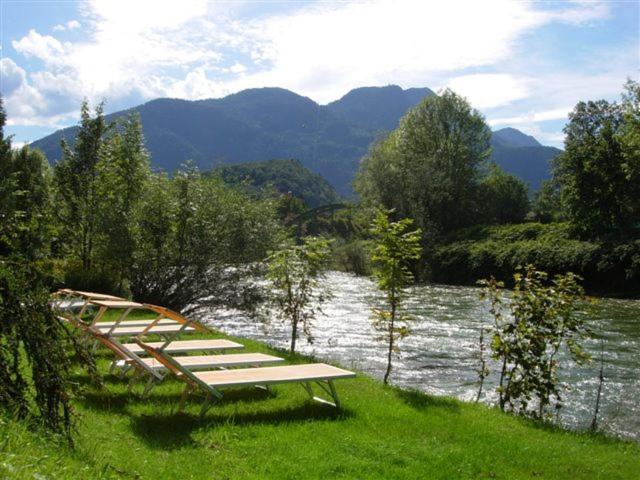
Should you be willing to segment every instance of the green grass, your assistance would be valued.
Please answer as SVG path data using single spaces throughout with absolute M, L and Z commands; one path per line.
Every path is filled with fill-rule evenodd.
M 107 375 L 105 390 L 99 391 L 88 385 L 84 395 L 74 401 L 79 417 L 75 451 L 68 448 L 63 442 L 28 430 L 24 424 L 0 417 L 0 478 L 31 479 L 49 478 L 198 479 L 274 478 L 278 479 L 335 478 L 435 479 L 478 478 L 637 479 L 640 471 L 640 446 L 596 435 L 574 433 L 503 414 L 494 408 L 387 387 L 361 374 L 355 379 L 336 382 L 344 407 L 342 411 L 308 401 L 305 391 L 298 385 L 275 386 L 272 393 L 254 389 L 229 390 L 224 399 L 201 420 L 198 415 L 201 399 L 192 396 L 185 413 L 176 413 L 182 385 L 172 379 L 155 388 L 148 399 L 140 399 L 141 384 L 129 395 L 125 381 Z M 246 344 L 247 350 L 286 355 L 255 341 L 236 339 Z M 100 367 L 105 372 L 110 357 L 107 352 L 98 351 Z M 288 360 L 300 363 L 311 359 L 295 356 Z M 77 381 L 87 384 L 87 377 L 78 372 Z

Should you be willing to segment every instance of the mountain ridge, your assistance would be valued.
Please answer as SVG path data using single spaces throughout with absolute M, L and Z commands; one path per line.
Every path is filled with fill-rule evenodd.
M 425 97 L 436 93 L 427 88 L 403 89 L 395 84 L 382 87 L 363 87 L 352 90 L 339 99 L 326 105 L 319 105 L 311 99 L 282 88 L 268 87 L 244 90 L 225 97 L 191 101 L 181 99 L 159 98 L 129 109 L 112 113 L 105 117 L 110 121 L 133 112 L 140 113 L 144 133 L 154 166 L 172 172 L 190 158 L 204 171 L 223 164 L 235 164 L 281 158 L 297 159 L 304 166 L 324 177 L 342 196 L 353 196 L 351 185 L 360 160 L 367 152 L 370 145 L 382 132 L 394 129 L 403 115 Z M 540 145 L 535 139 L 512 128 L 495 131 L 492 141 L 493 151 L 492 159 L 510 173 L 516 174 L 535 190 L 543 179 L 549 176 L 549 160 L 561 150 Z M 60 139 L 74 140 L 76 127 L 67 127 L 30 144 L 41 149 L 52 163 L 61 157 Z

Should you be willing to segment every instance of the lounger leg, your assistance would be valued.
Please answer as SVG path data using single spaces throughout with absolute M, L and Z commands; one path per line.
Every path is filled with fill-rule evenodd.
M 144 389 L 142 394 L 142 398 L 145 398 L 155 386 L 156 382 L 154 377 L 150 377 Z
M 190 384 L 186 384 L 181 396 L 179 404 L 179 412 L 182 412 L 184 408 L 186 400 L 188 396 L 192 389 Z
M 117 360 L 113 360 L 115 361 L 112 361 L 109 369 L 109 374 L 113 374 L 115 371 L 117 367 Z
M 336 408 L 341 408 L 341 406 L 337 391 L 332 380 L 328 380 L 327 384 L 328 383 Z
M 311 384 L 308 382 L 306 382 L 301 384 L 302 386 L 308 394 L 311 399 L 313 400 L 314 398 L 313 390 Z
M 142 373 L 140 371 L 136 371 L 132 377 L 131 378 L 128 385 L 128 392 L 130 393 L 136 381 L 137 380 L 141 377 Z
M 200 412 L 200 418 L 202 419 L 207 412 L 212 406 L 214 398 L 214 396 L 217 400 L 222 398 L 222 394 L 216 390 L 212 389 L 211 393 L 208 393 Z
M 323 384 L 319 381 L 316 382 L 324 391 L 332 397 L 334 401 L 333 403 L 320 397 L 314 395 L 312 385 L 308 382 L 302 383 L 303 388 L 307 391 L 311 400 L 321 403 L 333 406 L 333 407 L 340 408 L 340 402 L 334 385 L 331 380 L 327 380 L 328 388 Z

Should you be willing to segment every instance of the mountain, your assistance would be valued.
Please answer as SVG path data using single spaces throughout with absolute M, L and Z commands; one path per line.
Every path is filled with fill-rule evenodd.
M 210 174 L 219 174 L 225 183 L 236 185 L 244 185 L 252 189 L 274 188 L 278 192 L 284 194 L 289 192 L 295 196 L 305 201 L 306 205 L 312 208 L 341 201 L 340 197 L 332 186 L 321 176 L 304 167 L 298 160 L 286 159 L 276 159 L 267 161 L 246 163 L 235 165 L 219 165 Z
M 248 89 L 223 98 L 192 101 L 165 98 L 154 100 L 131 109 L 110 114 L 107 119 L 112 120 L 132 112 L 139 112 L 153 165 L 171 172 L 187 159 L 192 159 L 203 169 L 207 170 L 222 164 L 234 164 L 278 158 L 296 158 L 304 166 L 321 175 L 343 196 L 353 196 L 351 185 L 360 160 L 377 136 L 396 127 L 401 117 L 426 96 L 435 94 L 428 88 L 403 89 L 392 85 L 383 87 L 366 87 L 353 90 L 335 102 L 322 106 L 310 99 L 281 88 Z M 542 146 L 534 139 L 514 129 L 503 129 L 496 132 L 492 143 L 494 148 L 493 159 L 507 171 L 521 177 L 535 189 L 549 174 L 549 161 L 559 150 Z M 60 140 L 65 137 L 70 142 L 75 136 L 76 126 L 53 133 L 33 143 L 33 147 L 40 148 L 51 162 L 55 162 L 61 157 Z
M 527 135 L 516 129 L 515 128 L 507 127 L 492 132 L 492 136 L 491 143 L 494 148 L 507 147 L 505 148 L 522 147 L 541 147 L 542 145 L 532 136 Z
M 562 151 L 554 147 L 543 146 L 533 137 L 525 134 L 516 129 L 508 127 L 492 132 L 491 144 L 493 148 L 492 160 L 506 171 L 518 177 L 528 184 L 531 191 L 535 191 L 539 188 L 542 181 L 549 178 L 551 173 L 551 161 Z

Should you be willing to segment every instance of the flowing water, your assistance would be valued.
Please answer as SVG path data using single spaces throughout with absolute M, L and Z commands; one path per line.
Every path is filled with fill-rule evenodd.
M 406 304 L 413 317 L 410 335 L 400 341 L 400 356 L 395 358 L 391 382 L 400 386 L 416 388 L 431 394 L 453 396 L 465 400 L 474 400 L 477 393 L 478 339 L 481 326 L 492 323 L 486 305 L 478 299 L 479 289 L 470 287 L 430 285 L 414 287 Z M 590 364 L 578 366 L 563 358 L 561 378 L 569 388 L 565 394 L 565 405 L 560 414 L 560 421 L 569 428 L 585 429 L 589 427 L 594 410 L 598 381 L 601 346 L 604 347 L 604 382 L 599 420 L 604 429 L 619 436 L 640 440 L 640 301 L 601 299 L 596 306 L 583 313 L 594 335 L 584 343 L 594 360 Z M 384 373 L 386 358 L 385 346 L 377 340 L 379 334 L 372 326 L 370 308 L 381 300 L 374 283 L 369 279 L 332 271 L 326 278 L 334 297 L 323 305 L 323 311 L 313 323 L 314 342 L 309 345 L 302 337 L 298 343 L 298 351 L 362 371 L 380 379 Z M 229 334 L 257 339 L 278 347 L 288 348 L 291 328 L 278 321 L 262 323 L 231 311 L 216 311 L 203 318 L 217 328 Z M 493 376 L 486 381 L 484 401 L 491 403 L 497 400 L 491 389 L 497 379 Z

